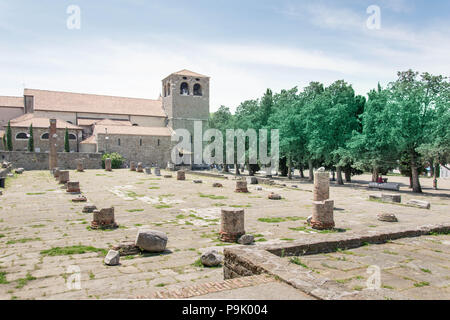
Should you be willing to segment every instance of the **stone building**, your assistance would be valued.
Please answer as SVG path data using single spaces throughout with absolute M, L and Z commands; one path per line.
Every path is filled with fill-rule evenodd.
M 170 159 L 172 146 L 171 137 L 176 129 L 185 128 L 193 134 L 194 121 L 202 121 L 205 127 L 209 116 L 209 77 L 187 70 L 183 70 L 172 74 L 162 80 L 162 95 L 156 100 L 120 97 L 30 89 L 24 89 L 24 97 L 0 97 L 0 124 L 4 130 L 10 120 L 13 133 L 13 145 L 15 150 L 26 149 L 28 128 L 32 122 L 35 132 L 34 137 L 36 149 L 42 152 L 48 152 L 48 141 L 45 134 L 48 130 L 50 119 L 58 119 L 58 130 L 63 130 L 67 127 L 71 135 L 70 146 L 73 152 L 119 152 L 129 161 L 140 161 L 148 165 L 155 164 L 165 165 Z M 64 141 L 58 141 L 58 150 L 64 147 Z

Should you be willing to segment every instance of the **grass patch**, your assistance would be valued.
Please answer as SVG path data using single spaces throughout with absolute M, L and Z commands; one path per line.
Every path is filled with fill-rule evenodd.
M 160 189 L 160 187 L 150 187 L 147 189 L 154 190 Z
M 27 273 L 25 278 L 21 278 L 17 280 L 17 284 L 15 288 L 17 288 L 19 289 L 24 287 L 29 281 L 36 280 L 35 276 L 34 278 L 30 273 Z
M 256 239 L 255 242 L 267 242 L 267 239 L 263 238 L 258 238 L 260 239 Z
M 32 195 L 30 196 L 39 195 L 43 195 L 47 193 L 43 192 L 40 192 L 38 193 L 26 193 L 26 195 Z
M 293 221 L 305 220 L 307 219 L 303 217 L 299 217 L 293 216 L 295 217 L 283 217 L 265 218 L 259 218 L 258 221 L 266 223 L 278 223 L 282 222 Z
M 154 208 L 159 209 L 165 209 L 172 208 L 172 205 L 164 204 L 160 204 L 158 205 L 154 205 Z
M 213 204 L 213 206 L 218 207 L 223 207 L 228 206 L 226 204 L 222 203 L 217 203 Z
M 202 268 L 207 268 L 211 269 L 220 268 L 223 266 L 221 265 L 212 267 L 204 266 L 201 261 L 201 258 L 199 258 L 191 265 Z
M 418 287 L 422 287 L 429 286 L 429 282 L 417 282 L 413 284 L 415 285 L 413 286 Z
M 425 273 L 430 273 L 431 274 L 432 273 L 431 270 L 423 268 L 420 268 L 421 271 Z
M 160 283 L 155 286 L 157 287 L 164 287 L 167 285 L 163 283 Z
M 8 284 L 8 281 L 6 279 L 6 272 L 0 272 L 0 284 Z
M 398 253 L 392 251 L 386 250 L 382 251 L 386 254 L 394 255 L 398 255 Z
M 306 264 L 302 263 L 300 259 L 298 257 L 294 257 L 290 259 L 290 263 L 292 263 L 300 266 L 306 269 L 310 269 L 309 268 Z
M 42 250 L 39 254 L 46 256 L 60 256 L 78 254 L 82 254 L 92 252 L 100 253 L 104 255 L 108 254 L 106 249 L 96 248 L 91 246 L 75 245 L 76 246 L 60 247 L 56 247 L 46 250 Z
M 293 241 L 296 239 L 287 238 L 283 238 L 279 240 L 286 241 Z
M 39 241 L 42 239 L 40 238 L 25 238 L 21 239 L 10 240 L 5 244 L 9 245 L 7 244 L 25 243 L 35 241 Z
M 229 207 L 236 208 L 248 208 L 252 206 L 253 205 L 249 204 L 247 205 L 232 205 Z
M 208 198 L 214 200 L 223 200 L 228 198 L 224 196 L 222 196 L 210 195 L 206 194 L 199 193 L 199 196 L 202 198 Z
M 129 210 L 126 211 L 132 213 L 137 212 L 142 212 L 145 210 L 143 209 L 131 209 Z
M 29 226 L 32 228 L 42 228 L 46 226 L 47 225 L 41 224 L 37 224 L 39 225 L 35 225 Z

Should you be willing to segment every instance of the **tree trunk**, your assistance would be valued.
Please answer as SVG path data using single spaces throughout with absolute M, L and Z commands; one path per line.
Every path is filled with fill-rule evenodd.
M 235 170 L 236 168 L 235 172 L 236 176 L 239 176 L 240 174 L 239 165 L 237 164 L 235 164 Z
M 332 181 L 336 181 L 336 177 L 335 172 L 336 171 L 332 170 Z
M 422 193 L 422 189 L 420 185 L 420 183 L 417 165 L 416 162 L 416 157 L 414 153 L 411 156 L 411 168 L 412 186 L 413 192 L 418 193 Z
M 433 188 L 434 190 L 438 190 L 437 181 L 437 170 L 438 172 L 437 165 L 435 168 L 433 165 Z
M 303 165 L 300 165 L 299 172 L 300 170 L 300 178 L 304 179 L 305 178 L 304 175 L 304 171 L 303 173 L 304 168 Z
M 372 182 L 377 182 L 378 180 L 378 174 L 379 176 L 378 168 L 376 167 L 374 167 L 372 173 Z
M 229 168 L 227 164 L 224 164 L 223 168 L 223 172 L 228 173 L 229 173 Z
M 292 180 L 292 163 L 291 158 L 289 155 L 288 162 L 288 179 L 291 180 Z
M 307 180 L 312 181 L 314 180 L 313 164 L 312 160 L 310 160 L 312 159 L 308 160 L 309 170 L 309 179 Z
M 346 168 L 345 171 L 345 179 L 347 183 L 351 183 L 351 168 Z
M 338 166 L 336 167 L 337 175 L 337 184 L 340 185 L 344 185 L 344 182 L 342 176 L 342 171 L 340 166 Z

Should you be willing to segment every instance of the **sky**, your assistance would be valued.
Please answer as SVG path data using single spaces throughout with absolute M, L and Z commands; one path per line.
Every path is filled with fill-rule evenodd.
M 276 0 L 213 0 L 164 1 L 134 0 L 0 0 L 0 95 L 21 96 L 24 88 L 42 89 L 155 99 L 161 94 L 161 80 L 173 72 L 188 69 L 211 77 L 211 112 L 224 105 L 233 110 L 243 101 L 260 98 L 268 87 L 277 92 L 295 87 L 302 89 L 312 81 L 318 81 L 327 85 L 342 79 L 353 85 L 357 94 L 364 95 L 379 82 L 384 86 L 395 80 L 397 71 L 412 70 L 450 76 L 450 1 L 400 0 L 344 0 L 336 1 Z M 68 7 L 76 5 L 80 10 L 79 21 Z M 77 20 L 80 28 L 71 28 Z M 379 16 L 373 9 L 379 8 Z

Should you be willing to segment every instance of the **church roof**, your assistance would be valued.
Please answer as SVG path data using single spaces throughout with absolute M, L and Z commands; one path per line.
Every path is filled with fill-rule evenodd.
M 126 120 L 126 121 L 106 119 L 78 119 L 78 125 L 81 126 L 90 126 L 94 124 L 99 125 L 108 125 L 127 126 L 132 126 L 131 122 Z
M 34 110 L 41 111 L 52 111 L 69 112 L 124 115 L 150 116 L 159 117 L 167 117 L 162 107 L 162 99 L 157 100 L 99 95 L 67 92 L 30 89 L 24 89 L 24 95 L 34 96 Z
M 32 124 L 34 128 L 50 128 L 50 119 L 43 117 L 37 117 L 33 114 L 26 114 L 21 116 L 10 121 L 11 127 L 15 127 L 28 128 Z M 58 119 L 56 125 L 58 129 L 64 129 L 66 128 L 76 130 L 82 130 L 82 128 L 65 121 Z
M 110 126 L 99 125 L 95 125 L 94 134 L 106 134 L 104 133 L 115 135 L 127 135 L 150 136 L 171 136 L 173 132 L 170 128 L 166 127 L 150 127 L 130 126 L 132 127 L 126 126 L 118 126 L 114 125 Z
M 22 97 L 16 97 L 4 96 L 0 96 L 0 107 L 7 107 L 20 108 L 24 108 L 24 98 Z
M 183 69 L 183 70 L 173 73 L 173 74 L 177 75 L 186 76 L 199 77 L 204 78 L 208 78 L 210 77 L 197 73 L 196 73 L 186 69 Z

